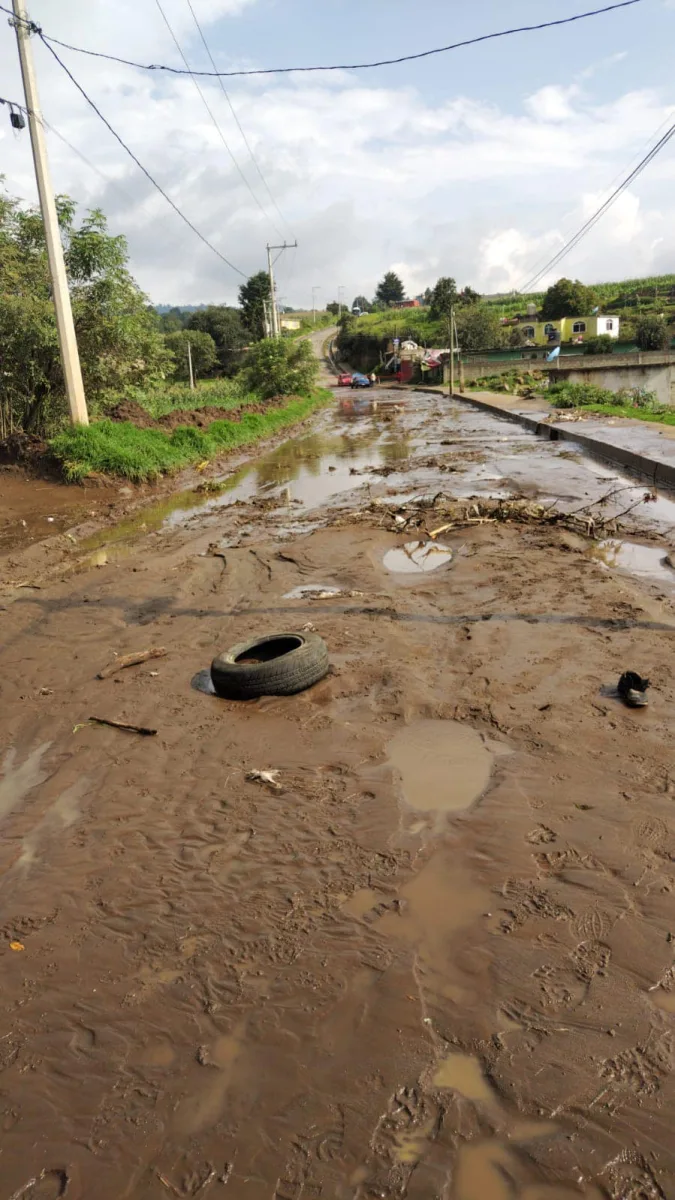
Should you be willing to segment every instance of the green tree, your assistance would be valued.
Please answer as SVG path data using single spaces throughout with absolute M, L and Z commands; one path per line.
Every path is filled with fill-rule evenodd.
M 215 344 L 218 364 L 222 372 L 227 375 L 232 375 L 241 367 L 243 350 L 249 340 L 249 336 L 245 327 L 239 310 L 226 306 L 212 305 L 191 314 L 187 323 L 187 329 L 208 334 Z
M 217 362 L 217 350 L 214 340 L 210 334 L 195 329 L 178 331 L 165 335 L 165 340 L 167 347 L 175 357 L 174 378 L 178 380 L 189 380 L 189 363 L 188 344 L 190 348 L 194 379 L 202 378 L 212 371 Z
M 372 309 L 372 305 L 364 295 L 358 295 L 354 300 L 351 309 L 358 308 L 363 312 L 369 313 Z
M 479 303 L 481 299 L 481 295 L 469 286 L 465 286 L 458 295 L 459 303 L 463 305 L 473 305 Z
M 671 333 L 663 317 L 656 315 L 645 315 L 638 318 L 635 324 L 635 341 L 639 349 L 645 351 L 655 351 L 669 349 L 671 340 Z
M 457 325 L 459 344 L 462 350 L 469 352 L 478 352 L 495 348 L 504 344 L 504 333 L 500 323 L 499 317 L 494 309 L 484 305 L 476 305 L 471 307 L 461 308 L 457 311 Z
M 269 307 L 271 296 L 268 272 L 262 270 L 249 278 L 239 289 L 239 298 L 245 326 L 254 340 L 262 340 L 265 336 L 265 305 Z
M 250 390 L 257 392 L 264 400 L 279 396 L 308 394 L 315 385 L 319 369 L 319 365 L 313 354 L 311 344 L 305 339 L 292 340 L 279 338 L 268 338 L 260 342 L 249 351 L 246 366 L 242 373 L 244 385 Z
M 172 363 L 156 316 L 127 269 L 126 238 L 109 234 L 104 214 L 96 209 L 89 211 L 77 227 L 75 223 L 75 203 L 66 197 L 58 197 L 57 206 L 84 383 L 89 406 L 93 410 L 128 386 L 149 386 L 161 380 Z M 42 221 L 38 209 L 20 207 L 19 202 L 0 191 L 0 342 L 3 363 L 0 375 L 0 432 L 11 427 L 43 432 L 54 428 L 67 414 L 65 394 Z
M 334 315 L 338 315 L 341 309 L 341 305 L 336 301 L 326 304 L 326 311 Z
M 376 292 L 376 300 L 386 305 L 401 301 L 405 298 L 405 290 L 402 281 L 393 271 L 388 271 L 378 285 Z
M 594 291 L 579 281 L 573 281 L 562 277 L 546 291 L 541 308 L 541 318 L 545 321 L 552 321 L 567 317 L 576 317 L 587 316 L 598 303 L 598 297 Z
M 434 321 L 449 317 L 452 308 L 457 300 L 457 289 L 455 280 L 451 277 L 440 277 L 432 290 L 430 304 L 430 316 Z
M 188 318 L 188 314 L 176 307 L 172 307 L 167 313 L 159 314 L 159 325 L 162 332 L 167 334 L 179 331 L 185 328 Z

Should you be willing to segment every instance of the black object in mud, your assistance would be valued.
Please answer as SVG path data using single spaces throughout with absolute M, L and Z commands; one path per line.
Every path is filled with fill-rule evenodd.
M 317 634 L 292 632 L 271 634 L 240 643 L 215 658 L 211 665 L 211 677 L 215 691 L 222 697 L 245 700 L 265 695 L 291 695 L 307 689 L 325 676 L 329 668 L 328 650 L 323 640 Z
M 618 685 L 618 693 L 622 700 L 630 707 L 645 707 L 649 702 L 644 694 L 650 685 L 649 679 L 643 678 L 636 672 L 628 671 L 620 677 Z

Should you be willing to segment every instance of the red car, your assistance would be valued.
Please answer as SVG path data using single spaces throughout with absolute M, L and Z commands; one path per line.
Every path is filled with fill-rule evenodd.
M 337 382 L 337 386 L 342 387 L 347 387 L 351 386 L 352 380 L 352 374 L 339 374 Z

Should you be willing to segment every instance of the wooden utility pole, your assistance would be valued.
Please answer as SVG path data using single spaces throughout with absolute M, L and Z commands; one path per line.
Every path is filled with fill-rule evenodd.
M 276 338 L 280 337 L 279 323 L 273 271 L 273 264 L 271 254 L 272 250 L 278 250 L 281 254 L 285 249 L 297 248 L 297 240 L 292 244 L 286 244 L 274 246 L 267 244 L 267 251 L 268 269 L 270 289 L 272 336 Z
M 89 421 L 73 318 L 57 213 L 49 169 L 30 40 L 30 27 L 26 12 L 24 0 L 13 0 L 14 23 L 26 102 L 38 193 L 44 228 L 53 295 L 60 352 L 71 418 L 74 424 L 88 425 Z

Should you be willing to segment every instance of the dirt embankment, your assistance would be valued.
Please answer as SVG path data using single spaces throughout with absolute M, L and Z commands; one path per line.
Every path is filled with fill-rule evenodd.
M 169 432 L 179 427 L 188 426 L 203 428 L 218 420 L 226 420 L 239 421 L 243 415 L 266 412 L 271 407 L 277 407 L 289 398 L 275 397 L 269 401 L 247 404 L 228 409 L 216 406 L 207 406 L 191 410 L 177 409 L 160 417 L 155 418 L 134 401 L 125 400 L 116 405 L 107 412 L 106 417 L 117 422 L 130 422 L 142 429 L 156 428 Z

